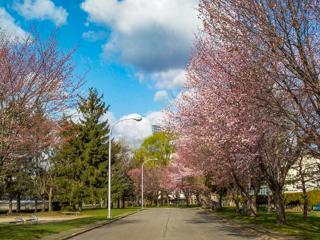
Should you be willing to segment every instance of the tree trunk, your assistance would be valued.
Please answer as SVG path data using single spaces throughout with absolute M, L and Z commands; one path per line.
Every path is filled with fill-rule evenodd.
M 305 173 L 303 168 L 302 157 L 299 162 L 299 171 L 300 179 L 302 187 L 303 197 L 303 218 L 306 220 L 308 216 L 308 198 L 306 186 Z
M 213 193 L 209 192 L 208 191 L 206 198 L 206 207 L 210 209 L 214 208 L 213 207 L 213 202 L 211 198 L 211 194 Z
M 164 194 L 163 196 L 163 191 L 161 191 L 160 196 L 161 196 L 160 205 L 163 206 L 164 204 L 164 196 L 163 198 Z
M 16 212 L 19 213 L 20 213 L 21 209 L 21 196 L 19 193 L 17 196 L 17 203 Z
M 236 212 L 239 213 L 240 213 L 240 201 L 238 197 L 239 196 L 237 196 L 233 198 L 234 202 L 235 202 Z
M 45 203 L 45 199 L 46 198 L 42 197 L 42 212 L 45 212 L 46 208 Z
M 117 207 L 119 210 L 120 206 L 120 197 L 117 197 Z
M 285 210 L 283 197 L 280 188 L 278 191 L 274 191 L 273 193 L 274 197 L 274 202 L 276 210 L 277 222 L 279 224 L 286 224 L 286 221 Z
M 38 200 L 36 196 L 35 201 L 35 214 L 38 210 Z
M 81 200 L 78 205 L 78 211 L 81 212 L 82 211 L 83 201 Z
M 179 204 L 180 196 L 180 192 L 178 192 L 176 196 L 176 205 L 178 208 Z
M 52 187 L 50 187 L 48 197 L 48 211 L 51 212 L 52 210 L 52 203 L 53 191 Z
M 187 208 L 190 204 L 190 199 L 189 194 L 190 193 L 186 192 L 185 192 L 184 196 L 185 195 L 186 202 Z
M 218 202 L 219 200 L 218 205 L 218 209 L 222 209 L 222 199 L 223 195 L 221 194 L 219 194 L 219 197 Z
M 257 197 L 256 195 L 254 196 L 250 199 L 250 205 L 251 211 L 253 216 L 256 216 L 257 214 Z
M 13 201 L 12 196 L 10 196 L 9 199 L 9 205 L 8 214 L 11 215 L 13 211 L 13 206 L 12 199 Z
M 308 198 L 307 192 L 304 180 L 302 184 L 303 196 L 303 201 L 304 199 L 303 206 L 303 218 L 306 219 L 307 219 L 308 215 L 308 201 L 309 203 Z
M 125 202 L 125 198 L 126 197 L 122 196 L 122 208 L 125 208 L 126 200 Z
M 270 213 L 271 213 L 271 196 L 268 192 L 267 199 L 267 212 Z
M 200 197 L 200 193 L 197 193 L 196 197 L 197 205 L 200 205 L 201 203 Z
M 249 205 L 251 205 L 248 203 L 248 199 L 246 198 L 245 197 L 243 202 L 242 209 L 242 214 L 245 215 L 250 215 L 250 209 L 249 211 L 250 207 Z

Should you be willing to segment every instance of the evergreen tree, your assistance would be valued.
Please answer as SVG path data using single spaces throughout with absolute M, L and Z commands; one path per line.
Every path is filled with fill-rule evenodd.
M 103 101 L 101 96 L 99 96 L 96 90 L 90 89 L 89 94 L 87 98 L 80 98 L 79 105 L 79 112 L 81 117 L 79 123 L 74 123 L 71 119 L 65 118 L 61 123 L 61 137 L 63 141 L 54 158 L 55 173 L 58 190 L 56 196 L 61 202 L 74 208 L 77 206 L 81 208 L 83 202 L 94 204 L 106 205 L 106 196 L 108 176 L 108 142 L 109 126 L 108 121 L 103 119 L 109 108 Z M 113 200 L 118 201 L 118 207 L 122 203 L 123 208 L 124 202 L 132 196 L 133 189 L 131 180 L 127 174 L 129 167 L 130 156 L 128 147 L 123 144 L 112 141 L 112 192 Z
M 60 136 L 62 140 L 61 146 L 56 150 L 56 154 L 53 158 L 54 173 L 56 176 L 56 184 L 58 190 L 56 196 L 63 205 L 73 206 L 73 209 L 76 205 L 81 206 L 84 197 L 86 192 L 81 181 L 81 177 L 80 158 L 81 152 L 79 148 L 78 130 L 78 126 L 70 119 L 64 117 L 60 124 L 61 131 Z
M 82 181 L 88 189 L 90 193 L 90 202 L 95 203 L 98 199 L 100 202 L 104 196 L 107 184 L 107 169 L 108 159 L 107 144 L 109 129 L 109 125 L 107 120 L 103 121 L 103 117 L 107 112 L 110 106 L 106 106 L 102 99 L 103 96 L 99 96 L 96 90 L 90 89 L 88 98 L 80 98 L 79 109 L 82 117 L 81 118 L 79 126 L 79 145 L 81 154 L 80 157 L 82 171 L 81 176 Z
M 64 129 L 61 134 L 65 141 L 55 157 L 56 167 L 58 173 L 59 195 L 59 199 L 65 202 L 69 205 L 74 206 L 78 205 L 80 208 L 84 201 L 94 204 L 98 202 L 102 202 L 105 198 L 107 185 L 108 141 L 109 125 L 107 120 L 103 121 L 103 117 L 109 109 L 102 100 L 103 96 L 99 96 L 95 89 L 90 89 L 89 93 L 87 98 L 80 98 L 79 104 L 80 122 L 76 124 L 69 119 L 65 119 L 62 124 L 62 129 Z

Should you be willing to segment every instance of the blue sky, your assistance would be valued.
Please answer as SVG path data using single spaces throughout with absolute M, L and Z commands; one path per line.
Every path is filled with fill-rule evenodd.
M 197 9 L 198 0 L 70 0 L 0 0 L 0 26 L 1 30 L 13 35 L 20 36 L 27 33 L 31 26 L 35 25 L 43 37 L 47 36 L 53 29 L 58 28 L 58 41 L 62 50 L 67 50 L 76 46 L 78 47 L 73 59 L 76 65 L 76 71 L 80 74 L 87 72 L 84 92 L 90 87 L 96 87 L 99 92 L 104 94 L 105 102 L 111 105 L 110 113 L 107 117 L 112 121 L 130 116 L 135 113 L 144 116 L 144 121 L 138 125 L 134 123 L 126 123 L 116 129 L 117 134 L 126 137 L 130 143 L 137 143 L 150 134 L 152 124 L 158 123 L 162 117 L 161 110 L 166 107 L 168 101 L 176 96 L 183 85 L 185 77 L 185 68 L 189 60 L 194 42 L 194 35 L 198 30 L 200 24 L 197 18 Z

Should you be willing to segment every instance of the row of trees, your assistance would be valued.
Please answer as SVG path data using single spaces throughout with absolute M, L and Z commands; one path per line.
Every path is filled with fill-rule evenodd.
M 174 136 L 167 132 L 158 132 L 144 140 L 141 146 L 135 151 L 131 169 L 130 169 L 129 174 L 134 184 L 135 194 L 137 198 L 141 198 L 141 167 L 144 162 L 146 163 L 144 167 L 144 190 L 145 198 L 150 204 L 157 205 L 168 205 L 174 203 L 179 204 L 182 200 L 184 204 L 189 205 L 191 202 L 191 195 L 196 196 L 197 204 L 201 203 L 200 197 L 203 193 L 208 192 L 208 188 L 205 185 L 205 180 L 202 176 L 180 164 L 175 155 L 175 149 L 173 144 Z M 184 199 L 180 199 L 182 195 Z
M 76 208 L 81 209 L 84 203 L 102 207 L 106 205 L 108 145 L 109 124 L 105 117 L 109 108 L 103 101 L 103 97 L 94 89 L 90 89 L 86 98 L 78 95 L 83 79 L 74 74 L 74 67 L 72 61 L 73 50 L 67 53 L 60 52 L 54 34 L 44 41 L 35 35 L 26 39 L 14 39 L 2 33 L 0 39 L 0 195 L 2 200 L 9 200 L 9 213 L 13 212 L 13 200 L 17 201 L 17 211 L 21 211 L 21 200 L 34 200 L 36 211 L 39 208 L 52 210 L 52 203 L 57 202 L 61 207 Z M 112 141 L 112 190 L 113 202 L 119 207 L 124 207 L 129 200 L 133 204 L 139 204 L 141 181 L 141 164 L 146 160 L 152 158 L 158 160 L 156 165 L 151 162 L 146 167 L 145 187 L 147 200 L 157 202 L 159 198 L 159 193 L 167 198 L 172 191 L 184 189 L 185 195 L 190 196 L 192 179 L 190 173 L 179 173 L 177 167 L 172 166 L 170 161 L 174 150 L 169 135 L 164 133 L 158 133 L 145 140 L 142 146 L 133 154 L 123 141 Z M 76 112 L 76 116 L 70 116 L 69 112 Z M 174 178 L 167 178 L 176 174 Z M 39 200 L 43 203 L 39 206 Z
M 203 22 L 203 31 L 197 38 L 196 50 L 188 67 L 187 82 L 183 94 L 178 98 L 169 114 L 170 122 L 170 129 L 178 135 L 177 145 L 177 154 L 184 165 L 197 171 L 210 178 L 215 186 L 219 189 L 227 188 L 243 199 L 243 213 L 257 215 L 255 200 L 261 185 L 266 183 L 271 191 L 279 225 L 286 223 L 284 200 L 282 194 L 288 172 L 297 162 L 308 156 L 319 158 L 320 87 L 319 82 L 320 67 L 319 60 L 319 35 L 320 5 L 318 0 L 245 0 L 200 0 L 200 17 Z M 319 164 L 313 174 L 319 174 Z
M 43 182 L 38 178 L 41 174 L 40 165 L 41 160 L 50 148 L 58 141 L 56 133 L 58 129 L 57 120 L 63 111 L 73 105 L 77 92 L 82 81 L 73 72 L 73 65 L 71 61 L 72 52 L 64 53 L 58 50 L 54 36 L 50 36 L 47 40 L 43 41 L 36 36 L 16 40 L 0 32 L 0 183 L 2 195 L 10 199 L 10 212 L 12 206 L 11 201 L 15 197 L 19 200 L 23 193 L 27 193 L 35 182 L 40 186 Z M 36 192 L 40 194 L 43 190 L 39 186 Z M 20 207 L 20 200 L 18 202 L 18 210 Z
M 94 89 L 90 89 L 88 97 L 78 97 L 79 90 L 83 82 L 82 78 L 74 74 L 74 67 L 72 61 L 73 50 L 67 53 L 60 52 L 54 34 L 44 41 L 35 35 L 26 39 L 14 39 L 4 34 L 0 34 L 0 187 L 1 199 L 9 199 L 9 213 L 12 213 L 12 200 L 17 199 L 17 211 L 20 211 L 22 199 L 35 200 L 35 207 L 37 211 L 39 198 L 43 202 L 42 207 L 45 211 L 45 202 L 49 201 L 49 210 L 52 210 L 52 201 L 57 201 L 63 205 L 81 208 L 82 203 L 87 203 L 104 205 L 106 196 L 107 162 L 108 156 L 107 149 L 109 122 L 103 119 L 109 108 Z M 113 141 L 113 190 L 115 198 L 122 201 L 133 194 L 133 186 L 127 174 L 129 150 L 125 144 Z M 76 108 L 79 120 L 65 114 Z
M 105 117 L 109 108 L 103 101 L 103 97 L 98 94 L 96 90 L 90 89 L 86 97 L 77 96 L 82 85 L 82 78 L 74 74 L 74 67 L 72 61 L 73 50 L 67 53 L 60 51 L 54 35 L 42 41 L 36 34 L 26 39 L 14 39 L 2 33 L 0 39 L 0 187 L 1 199 L 9 200 L 9 214 L 13 209 L 13 200 L 17 201 L 17 211 L 21 211 L 21 200 L 34 200 L 36 210 L 40 207 L 38 203 L 40 199 L 42 203 L 41 209 L 46 210 L 48 201 L 48 208 L 52 211 L 52 203 L 57 202 L 63 207 L 82 209 L 83 204 L 90 204 L 102 207 L 106 205 L 108 145 L 109 124 Z M 141 164 L 148 159 L 158 160 L 156 164 L 150 162 L 146 167 L 145 187 L 147 200 L 158 202 L 160 192 L 168 201 L 168 195 L 173 191 L 183 190 L 186 196 L 190 196 L 192 183 L 197 183 L 188 172 L 180 172 L 179 168 L 171 165 L 170 161 L 174 151 L 170 136 L 165 133 L 158 133 L 145 140 L 142 146 L 133 155 L 125 143 L 112 141 L 112 191 L 113 201 L 119 207 L 124 207 L 129 200 L 133 204 L 139 204 L 141 181 Z M 70 116 L 69 112 L 76 112 L 76 116 Z
M 61 207 L 81 210 L 83 204 L 97 205 L 101 207 L 106 205 L 107 168 L 108 158 L 108 141 L 109 125 L 107 120 L 102 120 L 109 107 L 105 106 L 101 96 L 99 96 L 96 90 L 90 89 L 88 97 L 80 99 L 78 104 L 80 119 L 75 121 L 70 117 L 63 116 L 57 123 L 57 130 L 48 128 L 47 132 L 55 131 L 57 142 L 51 144 L 44 149 L 37 155 L 31 155 L 27 158 L 15 160 L 15 164 L 19 164 L 15 172 L 11 171 L 11 182 L 2 182 L 3 197 L 9 198 L 9 213 L 12 213 L 12 200 L 17 199 L 17 211 L 20 211 L 20 203 L 21 199 L 34 199 L 36 211 L 38 207 L 37 200 L 41 199 L 43 203 L 41 209 L 46 210 L 46 202 L 48 201 L 49 212 L 52 210 L 52 201 L 58 202 Z M 113 200 L 118 202 L 118 206 L 124 207 L 124 202 L 133 196 L 133 185 L 131 180 L 127 174 L 129 167 L 129 148 L 123 143 L 112 141 L 113 149 L 112 162 L 113 170 Z

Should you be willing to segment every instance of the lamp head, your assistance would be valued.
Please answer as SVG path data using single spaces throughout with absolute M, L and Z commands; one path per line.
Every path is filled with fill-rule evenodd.
M 138 122 L 142 121 L 142 117 L 140 116 L 136 117 L 132 120 L 134 120 Z

